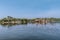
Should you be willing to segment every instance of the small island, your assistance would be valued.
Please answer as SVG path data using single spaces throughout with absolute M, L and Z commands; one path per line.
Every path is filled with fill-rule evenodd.
M 32 19 L 22 18 L 14 18 L 10 16 L 7 16 L 7 17 L 0 19 L 0 24 L 22 24 L 26 23 L 24 24 L 31 23 L 39 23 L 43 24 L 52 23 L 60 22 L 60 18 L 36 18 Z

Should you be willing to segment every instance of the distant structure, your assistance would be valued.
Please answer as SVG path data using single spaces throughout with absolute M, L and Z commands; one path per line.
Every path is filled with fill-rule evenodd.
M 30 19 L 26 19 L 14 18 L 10 16 L 6 16 L 8 17 L 2 19 L 0 23 L 3 24 L 16 24 L 27 23 L 37 23 L 44 24 L 52 22 L 54 22 L 54 20 L 53 19 L 45 18 L 40 18 Z

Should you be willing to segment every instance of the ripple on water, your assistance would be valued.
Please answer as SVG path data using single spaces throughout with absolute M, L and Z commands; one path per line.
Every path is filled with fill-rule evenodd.
M 29 40 L 34 40 L 32 39 L 36 40 L 40 39 L 41 40 L 50 40 L 48 39 L 53 40 L 59 40 L 60 38 L 60 24 L 51 25 L 51 24 L 44 25 L 36 24 L 30 24 L 26 25 L 21 25 L 13 26 L 8 28 L 6 27 L 7 28 L 0 26 L 0 39 L 13 39 L 18 40 L 16 39 Z

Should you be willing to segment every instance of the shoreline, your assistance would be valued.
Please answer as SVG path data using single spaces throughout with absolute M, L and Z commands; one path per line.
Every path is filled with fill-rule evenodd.
M 15 24 L 26 23 L 49 23 L 60 22 L 60 17 L 59 19 L 57 18 L 39 18 L 31 19 L 27 19 L 23 18 L 25 19 L 18 18 L 14 18 L 10 16 L 8 16 L 2 19 L 0 19 L 0 24 L 5 24 L 6 22 L 6 24 L 10 23 L 14 24 L 17 23 Z

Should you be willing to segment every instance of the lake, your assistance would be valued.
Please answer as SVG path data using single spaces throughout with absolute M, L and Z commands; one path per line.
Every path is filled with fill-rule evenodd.
M 11 26 L 5 25 L 7 26 L 1 25 L 0 26 L 0 40 L 60 40 L 60 23 L 51 23 L 53 24 L 47 23 L 49 24 L 27 24 L 15 25 Z

